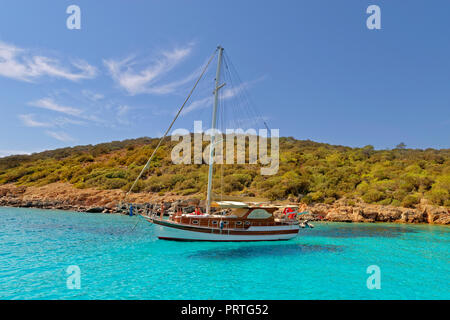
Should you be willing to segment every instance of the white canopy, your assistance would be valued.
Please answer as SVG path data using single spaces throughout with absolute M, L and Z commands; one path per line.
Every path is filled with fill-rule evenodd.
M 248 208 L 248 204 L 243 202 L 233 201 L 217 201 L 214 203 L 218 205 L 217 206 L 224 208 Z

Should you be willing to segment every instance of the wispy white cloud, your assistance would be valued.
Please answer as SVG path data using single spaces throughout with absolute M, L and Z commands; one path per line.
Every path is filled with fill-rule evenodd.
M 82 60 L 78 60 L 71 62 L 71 66 L 62 66 L 58 59 L 33 54 L 30 50 L 20 48 L 4 42 L 0 42 L 0 76 L 2 76 L 18 80 L 30 82 L 43 76 L 67 79 L 71 81 L 78 81 L 84 79 L 89 79 L 94 78 L 97 74 L 97 69 L 93 66 Z
M 82 94 L 88 99 L 92 101 L 98 101 L 104 99 L 104 95 L 99 93 L 93 92 L 89 90 L 82 90 Z
M 108 69 L 111 76 L 117 84 L 131 95 L 146 93 L 153 94 L 166 94 L 173 93 L 179 86 L 184 84 L 192 78 L 192 75 L 182 80 L 172 82 L 164 84 L 159 83 L 162 77 L 170 71 L 192 52 L 192 43 L 183 48 L 177 48 L 171 51 L 164 51 L 158 54 L 151 65 L 137 69 L 138 62 L 134 56 L 129 57 L 120 61 L 110 59 L 103 62 Z
M 82 124 L 82 122 L 73 119 L 62 117 L 57 118 L 50 121 L 45 122 L 36 120 L 34 114 L 22 114 L 18 116 L 22 121 L 24 125 L 28 127 L 39 128 L 45 128 L 62 127 L 68 124 Z M 45 133 L 49 136 L 63 142 L 70 142 L 75 140 L 66 133 L 61 131 L 46 130 Z
M 211 106 L 212 106 L 213 101 L 213 97 L 211 96 L 209 97 L 208 97 L 193 101 L 193 102 L 183 109 L 182 114 L 187 114 L 195 110 L 205 108 Z
M 15 150 L 1 149 L 0 152 L 0 157 L 4 157 L 12 155 L 27 155 L 32 153 L 34 152 L 19 150 Z
M 45 97 L 28 103 L 29 106 L 51 111 L 53 112 L 42 113 L 38 115 L 32 114 L 19 114 L 18 116 L 24 125 L 28 127 L 52 129 L 65 128 L 72 126 L 100 125 L 107 127 L 113 127 L 118 123 L 123 124 L 125 120 L 119 123 L 118 119 L 110 120 L 111 116 L 116 118 L 116 113 L 104 113 L 108 110 L 100 107 L 96 101 L 79 99 L 81 96 L 72 96 L 69 94 L 71 100 L 78 99 L 78 103 L 87 104 L 91 109 L 84 109 L 66 105 L 56 101 L 53 97 Z M 54 131 L 44 131 L 47 135 L 64 142 L 74 141 L 75 140 L 64 132 Z M 120 112 L 124 114 L 127 110 L 123 109 Z M 57 100 L 61 100 L 60 96 Z M 67 96 L 63 99 L 67 100 Z M 60 95 L 61 93 L 56 94 Z
M 119 116 L 123 116 L 130 111 L 131 108 L 129 106 L 125 105 L 122 105 L 118 107 L 117 115 Z
M 222 97 L 226 99 L 228 98 L 232 98 L 248 89 L 252 87 L 257 83 L 262 81 L 266 79 L 266 76 L 262 76 L 250 81 L 243 82 L 239 85 L 238 86 L 227 88 L 229 87 L 225 87 L 223 92 Z
M 35 114 L 19 114 L 18 116 L 24 125 L 28 127 L 40 128 L 57 127 L 64 127 L 67 125 L 84 125 L 87 123 L 84 121 L 82 121 L 65 117 L 59 117 L 55 118 L 45 121 L 37 120 Z
M 51 123 L 38 121 L 34 119 L 34 115 L 30 114 L 20 114 L 19 117 L 22 121 L 25 126 L 30 127 L 49 127 L 52 125 Z
M 200 72 L 193 72 L 193 73 L 180 80 L 174 81 L 164 84 L 148 88 L 147 93 L 160 95 L 169 94 L 176 92 L 181 87 L 188 83 L 192 82 L 194 79 L 198 77 L 199 73 Z
M 63 116 L 58 116 L 46 114 L 41 114 L 40 119 L 44 118 L 47 120 L 39 120 L 35 114 L 19 114 L 18 117 L 26 127 L 41 128 L 62 128 L 68 125 L 86 125 L 87 122 L 101 122 L 95 115 L 85 115 L 83 110 L 76 108 L 59 104 L 51 98 L 43 98 L 29 103 L 27 104 L 31 106 L 56 112 L 58 114 L 63 114 Z M 64 132 L 50 130 L 46 130 L 45 134 L 58 140 L 65 142 L 70 142 L 76 140 Z
M 68 125 L 86 125 L 86 122 L 65 117 L 58 117 L 53 120 L 53 123 L 57 126 L 62 127 Z
M 132 108 L 130 106 L 126 105 L 121 105 L 117 107 L 116 119 L 117 123 L 118 123 L 122 125 L 128 125 L 130 124 L 130 120 L 128 119 L 128 115 Z
M 74 141 L 74 138 L 73 138 L 64 132 L 58 131 L 45 131 L 45 133 L 51 137 L 52 137 L 60 141 L 65 142 L 70 142 Z
M 29 105 L 35 107 L 41 108 L 74 116 L 79 116 L 81 115 L 83 111 L 79 109 L 72 107 L 60 105 L 53 101 L 53 99 L 49 98 L 43 98 L 36 101 L 30 102 Z
M 261 77 L 254 80 L 242 83 L 238 86 L 233 87 L 229 88 L 225 87 L 222 89 L 221 96 L 222 99 L 231 99 L 235 97 L 244 91 L 252 86 L 256 83 L 265 79 L 265 77 Z M 200 99 L 194 101 L 185 108 L 184 108 L 182 114 L 186 114 L 198 109 L 206 108 L 212 106 L 213 102 L 213 98 L 214 97 L 211 96 Z

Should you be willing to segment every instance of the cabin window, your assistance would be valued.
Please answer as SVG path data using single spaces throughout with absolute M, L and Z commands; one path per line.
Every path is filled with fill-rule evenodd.
M 237 221 L 236 224 L 237 225 L 239 226 L 243 224 L 242 223 L 241 221 Z
M 193 219 L 192 224 L 199 224 L 199 221 L 198 220 L 194 220 Z
M 249 221 L 245 221 L 244 225 L 248 226 L 249 224 L 250 226 L 250 222 Z
M 215 221 L 212 221 L 213 226 L 214 225 L 217 225 L 218 222 L 214 220 Z
M 228 221 L 223 221 L 223 223 L 224 225 L 228 225 Z

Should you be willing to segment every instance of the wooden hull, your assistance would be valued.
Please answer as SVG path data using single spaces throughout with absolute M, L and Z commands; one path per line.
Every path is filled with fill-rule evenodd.
M 231 242 L 248 241 L 267 241 L 288 240 L 296 237 L 299 231 L 299 225 L 295 224 L 275 226 L 252 226 L 246 229 L 225 229 L 201 227 L 176 223 L 166 220 L 154 219 L 150 221 L 155 224 L 157 237 L 164 240 L 191 241 L 227 241 Z

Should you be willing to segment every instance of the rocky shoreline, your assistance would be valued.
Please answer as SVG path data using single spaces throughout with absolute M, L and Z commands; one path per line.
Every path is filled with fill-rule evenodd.
M 54 209 L 87 212 L 126 214 L 128 213 L 126 206 L 120 204 L 124 196 L 124 191 L 117 190 L 77 189 L 66 183 L 54 183 L 39 187 L 27 187 L 11 184 L 0 186 L 0 206 L 41 208 L 42 209 Z M 338 222 L 383 222 L 406 223 L 422 223 L 446 225 L 450 225 L 450 210 L 446 208 L 433 206 L 423 203 L 419 204 L 416 208 L 406 208 L 390 206 L 372 205 L 360 202 L 354 203 L 343 199 L 331 204 L 324 204 L 320 203 L 308 205 L 300 204 L 300 211 L 306 211 L 310 213 L 300 216 L 304 219 L 315 221 L 320 220 Z M 158 211 L 162 202 L 168 213 L 173 212 L 179 205 L 186 212 L 193 212 L 196 206 L 204 207 L 204 202 L 194 198 L 172 195 L 163 195 L 144 193 L 136 193 L 130 195 L 127 201 L 135 204 L 136 211 L 141 213 L 147 210 Z

